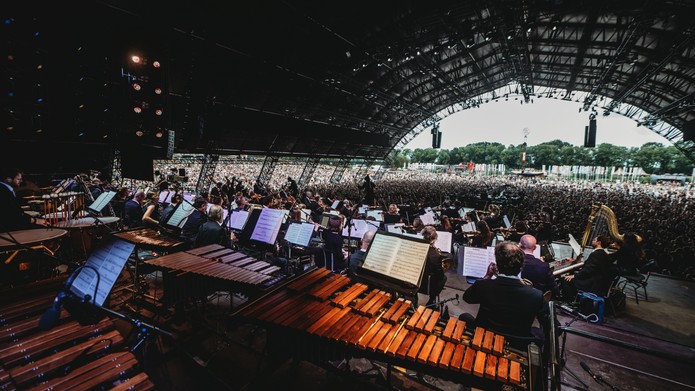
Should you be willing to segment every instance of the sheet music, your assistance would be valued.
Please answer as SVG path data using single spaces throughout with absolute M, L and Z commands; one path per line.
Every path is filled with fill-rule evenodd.
M 171 199 L 175 193 L 172 191 L 166 190 L 164 190 L 160 192 L 159 197 L 159 202 L 162 203 L 171 203 Z
M 434 225 L 435 223 L 434 218 L 434 214 L 431 212 L 429 212 L 425 214 L 419 216 L 424 225 Z
M 507 229 L 511 228 L 511 224 L 506 214 L 505 216 L 504 214 L 503 218 L 503 222 L 505 226 Z
M 404 223 L 395 223 L 391 224 L 385 224 L 385 228 L 387 232 L 392 233 L 400 234 L 403 232 L 401 227 L 402 227 L 406 224 Z
M 362 268 L 368 270 L 389 276 L 412 285 L 417 286 L 424 267 L 429 245 L 424 243 L 394 236 L 381 234 L 377 232 L 367 253 Z
M 463 207 L 459 209 L 459 214 L 461 218 L 464 218 L 467 213 L 474 210 L 473 208 L 469 208 Z
M 183 200 L 176 208 L 172 214 L 169 219 L 165 224 L 170 226 L 181 227 L 183 224 L 183 222 L 195 209 L 193 205 Z
M 436 247 L 441 251 L 449 253 L 451 252 L 452 244 L 452 233 L 445 231 L 437 231 L 438 236 L 437 240 L 434 244 L 435 248 Z
M 473 277 L 480 278 L 485 275 L 489 264 L 495 262 L 494 247 L 479 248 L 473 247 L 463 247 L 462 257 L 463 265 L 463 275 Z
M 576 257 L 580 254 L 582 254 L 581 247 L 579 244 L 573 236 L 574 235 L 569 234 L 569 243 L 572 248 L 574 253 L 574 257 Z
M 309 209 L 301 209 L 302 215 L 302 220 L 305 221 L 309 222 L 311 215 L 311 210 Z
M 263 208 L 251 236 L 251 240 L 253 240 L 273 245 L 276 240 L 280 227 L 285 216 L 288 211 L 279 209 Z
M 332 209 L 337 209 L 339 204 L 340 204 L 340 200 L 336 200 L 332 203 L 331 208 Z
M 233 211 L 230 217 L 229 222 L 229 227 L 236 230 L 242 230 L 246 221 L 247 221 L 249 215 L 249 211 L 240 210 L 238 211 Z
M 539 259 L 540 259 L 541 255 L 541 246 L 539 245 L 537 245 L 533 252 L 533 256 Z
M 106 191 L 101 193 L 97 199 L 89 205 L 89 209 L 99 214 L 105 206 L 111 201 L 116 194 L 116 191 Z
M 128 258 L 135 248 L 135 244 L 114 238 L 97 249 L 91 254 L 86 264 L 95 268 L 98 272 L 99 278 L 93 269 L 84 267 L 77 276 L 70 287 L 70 290 L 81 298 L 87 295 L 93 296 L 95 287 L 98 283 L 96 296 L 92 301 L 101 307 L 111 291 L 123 268 Z
M 308 246 L 314 231 L 315 226 L 310 223 L 290 223 L 284 238 L 288 242 L 300 246 Z
M 349 230 L 347 225 L 343 228 L 342 235 L 347 237 L 349 232 L 350 238 L 356 238 L 361 239 L 367 231 L 377 231 L 379 227 L 378 228 L 378 223 L 371 221 L 359 219 L 352 219 L 351 222 L 353 225 Z
M 375 220 L 381 222 L 383 221 L 383 211 L 381 210 L 368 210 L 366 215 L 368 216 L 366 217 L 374 217 Z
M 476 232 L 476 227 L 474 222 L 469 222 L 462 225 L 462 230 L 465 232 Z
M 363 215 L 366 214 L 368 207 L 366 206 L 361 206 L 359 207 L 358 208 L 358 213 Z

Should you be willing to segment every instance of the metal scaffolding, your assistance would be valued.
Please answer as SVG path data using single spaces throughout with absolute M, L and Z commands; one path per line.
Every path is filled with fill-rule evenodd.
M 351 161 L 351 158 L 344 157 L 339 160 L 333 173 L 330 179 L 330 183 L 337 183 L 341 181 L 344 174 Z
M 304 187 L 304 186 L 308 185 L 321 159 L 321 157 L 316 156 L 312 156 L 308 158 L 308 159 L 300 177 L 297 183 L 300 188 Z
M 213 182 L 214 175 L 219 158 L 219 154 L 206 153 L 203 158 L 201 169 L 198 179 L 196 187 L 196 194 L 199 194 L 204 191 L 209 191 L 210 188 Z
M 263 185 L 267 185 L 270 181 L 272 177 L 275 168 L 278 162 L 279 158 L 278 156 L 273 156 L 269 155 L 265 158 L 263 166 L 257 178 Z

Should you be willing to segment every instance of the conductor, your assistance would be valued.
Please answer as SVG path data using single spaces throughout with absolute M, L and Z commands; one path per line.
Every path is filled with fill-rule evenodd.
M 368 173 L 364 178 L 363 183 L 358 186 L 360 190 L 364 190 L 364 195 L 362 199 L 362 204 L 370 205 L 374 205 L 375 201 L 375 196 L 374 192 L 375 186 L 371 179 Z

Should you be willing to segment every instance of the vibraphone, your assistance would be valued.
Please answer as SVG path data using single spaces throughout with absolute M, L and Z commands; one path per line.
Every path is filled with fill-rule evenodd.
M 59 324 L 50 330 L 44 331 L 38 330 L 38 324 L 43 312 L 50 307 L 58 289 L 57 287 L 49 293 L 45 292 L 32 297 L 19 300 L 10 301 L 3 297 L 3 303 L 0 309 L 0 389 L 5 390 L 25 389 L 38 390 L 63 389 L 79 390 L 96 389 L 125 390 L 149 390 L 155 388 L 147 375 L 140 370 L 137 359 L 124 346 L 124 339 L 114 327 L 113 322 L 106 317 L 96 324 L 83 326 L 71 318 L 65 310 L 61 311 Z M 22 289 L 25 296 L 27 289 Z
M 353 282 L 346 276 L 332 274 L 326 269 L 318 269 L 292 282 L 282 289 L 265 296 L 240 310 L 238 314 L 266 326 L 269 346 L 266 351 L 288 353 L 293 356 L 322 362 L 344 358 L 349 353 L 408 368 L 457 382 L 486 389 L 504 388 L 530 389 L 528 354 L 509 348 L 504 337 L 478 327 L 472 332 L 467 332 L 463 321 L 451 317 L 444 325 L 438 311 L 420 306 L 413 311 L 411 302 L 402 298 L 393 301 L 389 293 Z
M 182 241 L 165 236 L 152 229 L 143 227 L 141 227 L 114 233 L 111 235 L 134 244 L 140 248 L 145 249 L 168 253 L 180 250 L 184 243 Z
M 287 277 L 280 267 L 219 245 L 215 244 L 171 254 L 145 261 L 147 264 L 163 270 L 164 288 L 164 296 L 163 301 L 165 305 L 170 305 L 188 297 L 201 296 L 218 291 L 229 291 L 243 293 L 250 297 L 257 295 L 283 280 Z

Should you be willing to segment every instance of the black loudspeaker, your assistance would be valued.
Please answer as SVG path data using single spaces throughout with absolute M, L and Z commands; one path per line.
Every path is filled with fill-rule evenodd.
M 596 132 L 597 130 L 596 119 L 590 119 L 589 126 L 585 126 L 585 130 L 584 147 L 592 148 L 595 147 L 596 141 Z
M 442 135 L 441 131 L 437 131 L 439 130 L 433 132 L 432 144 L 432 148 L 436 149 L 441 147 L 441 139 Z
M 178 175 L 181 176 L 186 176 L 185 169 L 183 168 L 179 168 L 178 171 Z

